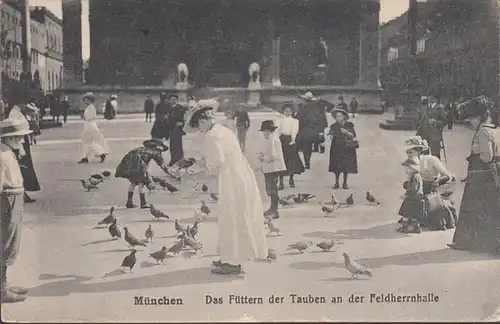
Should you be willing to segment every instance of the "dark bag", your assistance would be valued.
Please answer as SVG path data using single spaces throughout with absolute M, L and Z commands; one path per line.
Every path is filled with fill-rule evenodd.
M 345 147 L 348 149 L 358 149 L 359 147 L 359 141 L 354 139 L 346 139 L 345 143 Z

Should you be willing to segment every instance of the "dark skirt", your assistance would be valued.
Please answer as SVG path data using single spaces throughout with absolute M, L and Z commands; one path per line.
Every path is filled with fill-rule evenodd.
M 424 217 L 424 204 L 422 199 L 418 196 L 407 196 L 403 201 L 398 213 L 400 216 L 411 219 L 416 220 L 422 220 Z
M 280 138 L 282 146 L 283 155 L 288 175 L 300 174 L 305 171 L 304 166 L 298 152 L 297 145 L 295 144 L 291 145 L 289 144 L 291 140 L 291 136 L 287 135 L 281 135 Z
M 500 191 L 495 185 L 493 174 L 491 170 L 484 170 L 480 171 L 469 171 L 468 178 L 464 191 L 458 221 L 453 240 L 453 243 L 460 248 L 474 251 L 490 253 L 496 255 L 500 255 Z
M 21 169 L 21 173 L 23 178 L 24 187 L 25 191 L 33 192 L 40 191 L 40 187 L 38 179 L 36 173 L 34 169 L 34 165 L 32 160 L 30 146 L 26 137 L 25 139 L 25 143 L 23 143 L 23 147 L 25 152 L 25 155 L 19 159 L 19 164 Z
M 170 137 L 170 142 L 169 140 L 170 147 L 171 159 L 169 165 L 172 165 L 183 158 L 184 157 L 183 146 L 183 140 L 182 142 L 183 133 L 182 129 L 178 126 L 174 126 L 171 132 Z
M 297 136 L 296 141 L 297 146 L 298 150 L 302 151 L 306 151 L 311 150 L 313 144 L 317 139 L 318 135 L 318 131 L 314 129 L 310 128 L 306 128 L 300 130 Z
M 329 172 L 337 173 L 358 174 L 357 156 L 356 149 L 352 148 L 346 148 L 344 142 L 340 141 L 332 141 L 330 149 L 330 153 Z
M 118 166 L 115 173 L 115 177 L 120 178 L 124 178 L 128 180 L 134 184 L 148 184 L 149 182 L 148 167 L 138 154 L 127 154 L 122 160 Z

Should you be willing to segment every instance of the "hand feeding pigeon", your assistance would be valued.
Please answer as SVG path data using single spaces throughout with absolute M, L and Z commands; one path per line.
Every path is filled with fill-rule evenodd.
M 152 244 L 152 240 L 154 236 L 154 232 L 151 225 L 148 225 L 150 226 L 146 229 L 145 234 L 146 239 L 149 243 L 149 240 Z
M 210 208 L 206 205 L 205 201 L 201 201 L 201 204 L 200 211 L 205 214 L 209 215 L 211 212 Z
M 131 273 L 133 268 L 137 260 L 135 255 L 137 250 L 133 249 L 128 256 L 125 257 L 122 262 L 121 267 L 122 271 L 125 272 L 124 269 L 128 267 Z
M 142 241 L 138 239 L 131 234 L 129 232 L 127 227 L 124 227 L 123 229 L 125 233 L 124 238 L 124 239 L 129 245 L 133 247 L 138 246 L 142 246 L 146 247 L 146 244 Z
M 277 259 L 276 255 L 276 251 L 274 249 L 268 248 L 268 253 L 267 260 L 270 262 Z
M 150 206 L 150 214 L 157 220 L 161 219 L 162 218 L 170 219 L 170 217 L 158 209 L 152 204 Z
M 97 225 L 108 225 L 112 223 L 113 223 L 114 219 L 115 219 L 114 214 L 115 208 L 113 207 L 111 207 L 110 211 L 107 217 L 106 217 L 102 220 L 97 223 Z
M 208 190 L 208 186 L 205 184 L 203 184 L 201 188 L 202 192 L 207 192 Z
M 170 252 L 175 254 L 173 255 L 178 255 L 179 253 L 182 249 L 184 245 L 184 241 L 182 239 L 178 241 L 177 241 L 168 249 L 167 253 Z
M 167 250 L 165 246 L 163 246 L 161 250 L 156 252 L 151 253 L 150 256 L 157 261 L 157 263 L 161 262 L 162 264 L 164 260 L 165 259 L 167 254 Z
M 91 191 L 93 189 L 97 189 L 99 188 L 95 185 L 92 185 L 92 184 L 85 180 L 80 180 L 82 184 L 82 185 L 87 191 Z
M 354 261 L 353 262 L 347 254 L 348 253 L 343 253 L 345 264 L 346 269 L 352 274 L 352 277 L 358 279 L 360 274 L 361 275 L 366 275 L 373 278 L 373 274 L 367 269 L 363 266 Z
M 335 244 L 334 240 L 329 240 L 331 241 L 323 241 L 318 244 L 316 245 L 325 252 L 329 252 L 334 246 Z
M 269 232 L 267 233 L 267 237 L 268 236 L 273 233 L 276 233 L 278 236 L 282 235 L 280 233 L 280 229 L 274 225 L 274 224 L 271 219 L 272 218 L 268 218 L 267 224 L 268 226 Z
M 121 233 L 118 227 L 117 226 L 117 222 L 116 218 L 114 218 L 112 223 L 109 227 L 108 230 L 110 234 L 113 239 L 121 238 Z
M 215 201 L 218 201 L 218 195 L 215 193 L 210 193 L 210 197 Z
M 301 253 L 309 247 L 312 243 L 311 241 L 305 242 L 299 241 L 299 242 L 292 244 L 290 244 L 286 250 L 291 250 L 295 249 L 299 251 Z
M 348 205 L 349 207 L 353 205 L 354 203 L 354 201 L 353 194 L 350 194 L 346 200 L 347 207 Z
M 366 199 L 370 204 L 379 205 L 380 205 L 380 203 L 368 190 L 366 193 Z

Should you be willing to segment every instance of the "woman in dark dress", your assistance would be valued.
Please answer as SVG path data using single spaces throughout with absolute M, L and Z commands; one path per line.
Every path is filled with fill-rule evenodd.
M 358 145 L 356 139 L 356 134 L 353 123 L 347 121 L 349 118 L 348 112 L 343 109 L 333 109 L 332 114 L 336 122 L 330 126 L 329 136 L 331 137 L 329 172 L 333 172 L 335 175 L 335 184 L 333 189 L 339 189 L 339 184 L 340 174 L 343 173 L 343 189 L 349 189 L 347 182 L 348 178 L 348 174 L 357 174 L 358 172 L 356 150 Z

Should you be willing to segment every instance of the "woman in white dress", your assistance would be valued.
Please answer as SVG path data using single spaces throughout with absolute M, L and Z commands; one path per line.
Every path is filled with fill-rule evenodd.
M 82 159 L 77 163 L 88 163 L 91 156 L 99 156 L 101 160 L 101 163 L 105 161 L 107 155 L 111 153 L 111 151 L 103 135 L 98 128 L 96 121 L 97 116 L 96 109 L 94 105 L 95 97 L 92 92 L 87 92 L 82 99 L 86 106 L 83 116 L 84 121 L 84 126 L 81 138 L 83 142 L 81 152 Z
M 211 272 L 219 274 L 238 274 L 242 272 L 241 264 L 250 259 L 263 259 L 267 257 L 268 250 L 263 217 L 263 206 L 261 196 L 253 170 L 243 154 L 235 134 L 223 125 L 215 123 L 213 116 L 219 105 L 216 100 L 200 100 L 197 105 L 188 111 L 185 116 L 185 132 L 200 132 L 204 145 L 200 145 L 202 158 L 200 162 L 208 175 L 218 175 L 219 198 L 218 202 L 219 210 L 217 221 L 219 230 L 219 252 L 221 259 L 213 263 L 215 267 Z

